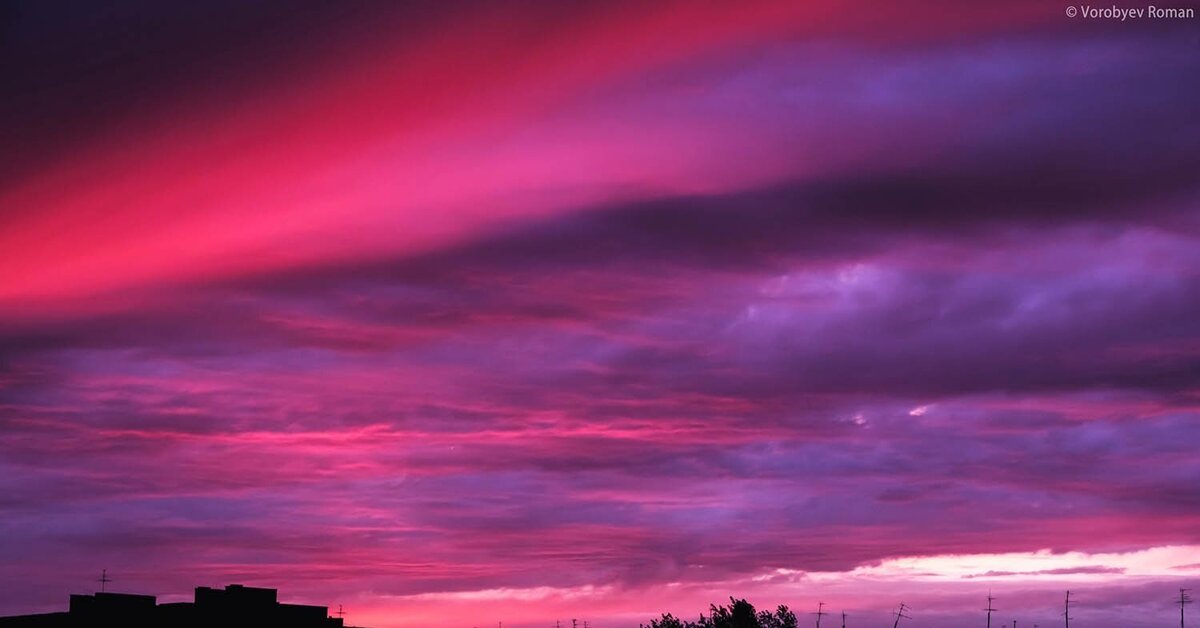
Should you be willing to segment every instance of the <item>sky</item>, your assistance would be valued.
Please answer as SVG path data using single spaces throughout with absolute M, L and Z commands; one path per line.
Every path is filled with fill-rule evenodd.
M 980 626 L 990 591 L 998 623 L 1057 625 L 1068 588 L 1077 626 L 1140 628 L 1176 621 L 1178 588 L 1200 585 L 1200 19 L 1088 17 L 1083 6 L 1044 2 L 549 2 L 57 1 L 0 4 L 0 462 L 0 614 L 59 611 L 107 570 L 111 589 L 188 600 L 194 586 L 277 586 L 284 601 L 345 606 L 347 623 L 378 627 L 544 627 L 578 618 L 597 628 L 630 628 L 668 611 L 689 618 L 732 595 L 764 607 L 846 610 L 849 626 L 885 624 L 902 601 L 919 627 Z

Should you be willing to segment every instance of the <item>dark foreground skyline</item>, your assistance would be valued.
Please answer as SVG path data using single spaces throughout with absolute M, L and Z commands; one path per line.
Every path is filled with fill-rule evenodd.
M 101 591 L 90 595 L 71 594 L 67 611 L 0 617 L 0 628 L 88 628 L 101 626 L 116 628 L 210 628 L 217 626 L 232 628 L 343 628 L 345 624 L 340 608 L 337 617 L 330 615 L 328 607 L 322 606 L 279 603 L 277 590 L 232 584 L 223 588 L 195 587 L 193 601 L 160 603 L 151 595 Z
M 0 2 L 0 583 L 0 614 L 52 609 L 107 567 L 122 588 L 171 599 L 197 582 L 242 582 L 355 609 L 356 622 L 381 628 L 502 621 L 506 628 L 544 628 L 567 616 L 627 628 L 667 611 L 684 617 L 736 593 L 766 608 L 843 607 L 865 626 L 889 625 L 896 602 L 910 603 L 925 628 L 973 626 L 987 590 L 1027 628 L 1057 616 L 1063 590 L 1078 591 L 1080 627 L 1151 628 L 1172 609 L 1170 592 L 1200 582 L 1200 21 L 1192 17 L 1107 17 L 1045 0 L 472 2 L 33 0 Z
M 236 628 L 252 628 L 286 626 L 290 628 L 341 628 L 345 626 L 343 605 L 339 605 L 335 617 L 326 606 L 279 603 L 277 590 L 233 584 L 223 588 L 196 587 L 192 601 L 158 603 L 154 595 L 104 591 L 104 586 L 111 581 L 105 572 L 99 580 L 103 590 L 90 595 L 72 594 L 66 611 L 0 617 L 0 628 L 67 628 L 99 625 L 130 628 L 192 627 L 225 626 Z M 837 610 L 819 601 L 815 611 L 804 614 L 782 604 L 773 609 L 758 610 L 749 601 L 730 596 L 728 604 L 712 603 L 694 619 L 665 613 L 638 624 L 639 628 L 797 628 L 811 619 L 815 628 L 820 628 L 821 622 L 847 628 L 854 624 L 845 609 Z M 1029 623 L 1031 615 L 1025 612 L 996 608 L 997 598 L 989 592 L 982 613 L 985 627 L 1010 625 L 1000 617 L 1020 615 Z M 1064 591 L 1059 617 L 1053 622 L 1043 615 L 1040 621 L 1049 626 L 1060 624 L 1069 628 L 1079 607 L 1079 595 Z M 893 628 L 922 623 L 910 605 L 900 601 L 891 613 Z M 1186 611 L 1194 602 L 1190 589 L 1181 588 L 1172 602 L 1178 606 L 1179 628 L 1188 627 Z M 597 628 L 593 622 L 572 618 L 568 623 L 573 628 Z M 430 620 L 430 625 L 454 625 L 454 620 Z M 1032 614 L 1033 626 L 1038 626 L 1039 615 Z M 555 619 L 555 628 L 562 628 L 563 620 Z M 1162 618 L 1144 618 L 1158 625 Z M 1016 628 L 1019 620 L 1011 619 L 1011 625 Z

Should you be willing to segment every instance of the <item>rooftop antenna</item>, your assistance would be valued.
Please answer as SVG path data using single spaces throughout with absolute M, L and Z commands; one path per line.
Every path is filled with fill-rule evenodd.
M 829 614 L 824 612 L 823 611 L 824 602 L 819 602 L 818 611 L 810 614 L 816 615 L 816 628 L 820 628 L 821 618 L 824 616 Z
M 841 626 L 841 628 L 846 628 L 846 619 L 847 615 L 845 611 L 842 611 L 841 614 L 842 621 Z
M 1065 628 L 1069 628 L 1069 622 L 1071 618 L 1069 614 L 1070 610 L 1070 607 L 1072 603 L 1070 597 L 1070 592 L 1069 589 L 1066 593 L 1066 596 L 1064 604 L 1064 624 Z
M 101 585 L 101 592 L 105 592 L 106 584 L 112 581 L 107 575 L 106 569 L 102 569 L 102 574 L 98 581 Z
M 897 610 L 894 614 L 895 618 L 893 628 L 897 628 L 899 622 L 901 618 L 905 618 L 912 619 L 909 615 L 903 614 L 908 610 L 912 610 L 902 602 Z
M 339 604 L 338 608 L 337 615 L 339 618 L 343 618 L 345 613 L 344 614 L 344 609 L 342 604 Z
M 993 603 L 995 598 L 992 596 L 990 590 L 987 599 L 988 603 L 987 608 L 983 609 L 987 612 L 987 628 L 990 628 L 990 620 L 992 612 L 996 611 L 998 609 L 993 608 Z
M 1192 600 L 1189 594 L 1190 589 L 1181 588 L 1179 591 L 1179 596 L 1178 601 L 1180 608 L 1180 627 L 1184 628 L 1184 608 L 1187 604 L 1191 604 Z

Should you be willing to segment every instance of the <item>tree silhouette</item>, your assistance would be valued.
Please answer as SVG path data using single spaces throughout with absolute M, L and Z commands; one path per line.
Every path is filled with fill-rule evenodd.
M 660 619 L 651 620 L 649 624 L 639 624 L 639 628 L 797 628 L 797 617 L 786 605 L 780 605 L 775 612 L 766 611 L 756 612 L 754 606 L 744 599 L 736 599 L 730 596 L 730 604 L 726 606 L 710 605 L 708 616 L 701 614 L 697 622 L 684 621 L 670 614 L 663 614 Z
M 774 613 L 763 611 L 759 613 L 758 620 L 761 628 L 797 628 L 798 624 L 796 615 L 785 605 L 780 605 Z
M 730 596 L 730 606 L 722 606 L 710 605 L 710 624 L 704 628 L 719 628 L 761 628 L 753 605 L 743 599 L 736 599 Z
M 659 619 L 653 620 L 647 625 L 639 624 L 639 628 L 693 628 L 696 624 L 690 622 L 686 622 L 675 617 L 672 614 L 666 613 Z

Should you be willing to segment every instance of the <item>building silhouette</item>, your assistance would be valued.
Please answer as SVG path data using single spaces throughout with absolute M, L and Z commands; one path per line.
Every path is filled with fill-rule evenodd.
M 278 603 L 276 589 L 250 587 L 234 584 L 221 589 L 206 587 L 196 587 L 193 602 L 184 602 L 157 604 L 155 596 L 100 592 L 90 595 L 70 595 L 68 611 L 42 614 L 0 617 L 0 628 L 82 628 L 86 627 L 141 628 L 210 628 L 216 626 L 227 628 L 345 628 L 341 617 L 329 617 L 328 607 Z

